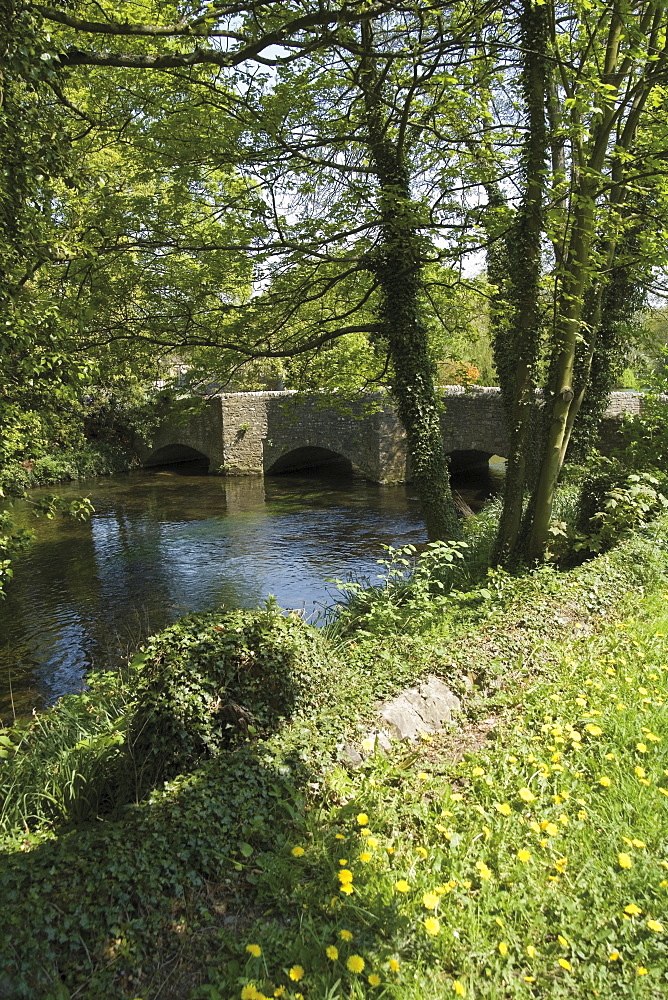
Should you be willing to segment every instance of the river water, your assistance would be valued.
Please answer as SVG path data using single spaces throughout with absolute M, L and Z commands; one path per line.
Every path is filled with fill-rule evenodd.
M 60 516 L 52 521 L 30 519 L 26 506 L 24 523 L 37 531 L 36 541 L 18 562 L 4 601 L 0 603 L 0 725 L 84 686 L 87 671 L 112 668 L 128 657 L 147 636 L 189 612 L 224 607 L 255 607 L 272 593 L 283 608 L 299 608 L 311 619 L 335 600 L 336 587 L 326 581 L 353 575 L 375 579 L 384 544 L 422 544 L 427 538 L 411 485 L 379 486 L 347 470 L 338 468 L 265 478 L 207 477 L 191 465 L 158 471 L 130 473 L 58 487 L 59 495 L 69 497 L 90 496 L 96 512 L 83 524 Z M 499 466 L 455 485 L 474 507 L 498 487 L 503 468 Z

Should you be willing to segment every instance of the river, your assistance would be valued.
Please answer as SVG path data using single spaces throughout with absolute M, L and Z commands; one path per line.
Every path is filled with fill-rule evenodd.
M 0 603 L 0 725 L 84 687 L 87 671 L 117 667 L 149 635 L 191 611 L 229 607 L 254 607 L 272 593 L 282 607 L 299 609 L 311 620 L 335 599 L 336 587 L 327 580 L 346 578 L 350 574 L 375 580 L 383 544 L 420 544 L 427 539 L 411 485 L 383 486 L 371 483 L 354 473 L 338 468 L 272 477 L 232 478 L 205 476 L 192 465 L 112 476 L 58 487 L 58 494 L 67 497 L 90 496 L 96 511 L 85 524 L 59 516 L 51 521 L 30 519 L 26 505 L 22 519 L 38 533 L 29 551 L 16 562 L 5 600 Z M 500 464 L 456 484 L 469 503 L 476 507 L 497 488 L 503 473 Z

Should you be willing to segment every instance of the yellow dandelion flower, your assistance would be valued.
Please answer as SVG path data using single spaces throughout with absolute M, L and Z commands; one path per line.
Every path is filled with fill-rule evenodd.
M 554 862 L 554 866 L 557 871 L 562 875 L 567 866 L 568 862 L 567 858 L 563 857 L 558 859 Z
M 534 832 L 538 834 L 541 832 L 541 828 L 539 824 L 535 821 L 532 821 L 528 824 L 530 829 Z
M 608 788 L 612 783 L 611 778 L 607 776 L 603 776 L 598 779 L 598 783 L 603 787 Z
M 422 896 L 423 905 L 428 909 L 435 909 L 438 904 L 438 895 L 434 893 L 426 892 Z
M 633 862 L 631 858 L 627 853 L 622 852 L 618 854 L 618 863 L 621 869 L 629 869 L 633 866 Z
M 346 866 L 348 863 L 348 859 L 342 858 L 340 859 L 339 860 L 339 865 L 344 866 Z
M 525 982 L 532 983 L 536 981 L 535 977 L 531 976 L 525 976 L 523 977 Z
M 492 872 L 486 864 L 485 862 L 479 860 L 475 863 L 475 867 L 477 868 L 480 875 L 481 879 L 485 880 L 489 880 L 492 876 Z
M 295 965 L 290 968 L 289 973 L 289 978 L 294 981 L 297 982 L 303 979 L 304 975 L 304 968 L 300 965 Z
M 646 967 L 645 967 L 641 965 L 636 968 L 636 973 L 640 976 L 647 975 L 648 971 Z
M 524 787 L 519 789 L 518 795 L 524 802 L 529 803 L 535 801 L 536 797 L 532 791 L 528 787 Z
M 569 942 L 562 935 L 558 935 L 557 939 L 559 943 L 562 947 L 567 948 L 569 947 Z
M 336 961 L 338 958 L 339 954 L 338 950 L 336 946 L 330 945 L 325 950 L 326 955 L 329 960 Z
M 559 958 L 558 963 L 561 967 L 567 971 L 571 971 L 572 969 L 571 963 L 567 959 Z
M 481 777 L 485 775 L 485 770 L 478 766 L 477 766 L 472 769 L 471 775 L 475 777 Z
M 640 742 L 636 744 L 636 748 L 638 752 L 643 753 L 643 754 L 648 752 L 648 749 L 645 743 Z
M 381 982 L 381 979 L 379 975 L 375 973 L 373 973 L 368 976 L 368 980 L 369 984 L 373 987 L 379 986 Z
M 430 936 L 436 936 L 440 931 L 440 921 L 435 917 L 427 917 L 423 923 L 426 931 Z
M 398 972 L 400 968 L 400 962 L 395 958 L 390 958 L 388 963 L 390 971 L 394 973 Z
M 584 727 L 586 732 L 593 736 L 598 736 L 602 735 L 603 731 L 601 727 L 597 725 L 593 724 L 588 724 Z
M 353 939 L 353 933 L 346 929 L 342 929 L 339 933 L 339 937 L 344 941 L 349 942 Z
M 634 767 L 634 771 L 635 775 L 639 778 L 645 778 L 647 773 L 644 767 L 638 765 Z
M 462 997 L 466 997 L 466 989 L 463 983 L 459 980 L 455 980 L 452 985 L 455 995 Z
M 277 998 L 281 997 L 284 995 L 286 991 L 286 987 L 283 985 L 281 985 L 274 990 L 273 996 Z
M 428 857 L 428 852 L 424 847 L 420 846 L 416 846 L 415 851 L 424 859 Z
M 537 951 L 534 945 L 528 945 L 526 948 L 526 952 L 528 956 L 528 957 L 533 958 L 532 959 L 536 957 Z
M 427 772 L 423 771 L 419 771 L 418 773 L 417 771 L 417 778 L 422 781 L 428 780 L 430 778 L 430 774 Z
M 347 958 L 346 965 L 348 970 L 355 974 L 360 974 L 363 970 L 365 966 L 365 961 L 360 955 L 352 955 Z
M 365 813 L 359 813 L 356 818 L 358 825 L 362 826 L 366 826 L 369 821 L 369 816 Z
M 654 919 L 648 919 L 646 923 L 649 929 L 658 933 L 662 933 L 664 930 L 664 926 L 658 921 Z
M 631 903 L 624 907 L 624 912 L 631 916 L 638 916 L 642 914 L 642 910 L 634 903 Z
M 345 837 L 343 834 L 339 833 L 336 834 L 335 835 L 335 839 L 339 840 L 343 840 L 346 838 Z
M 610 953 L 608 957 L 608 961 L 618 961 L 621 957 L 619 952 L 615 950 Z
M 406 893 L 410 891 L 410 887 L 408 883 L 405 879 L 401 879 L 395 883 L 395 891 L 402 893 Z
M 359 832 L 362 836 L 366 837 L 370 837 L 371 835 L 371 830 L 366 827 L 362 827 Z
M 545 831 L 549 837 L 553 837 L 559 834 L 559 829 L 555 823 L 548 822 L 545 827 Z
M 353 873 L 348 869 L 344 868 L 337 872 L 338 880 L 343 884 L 347 884 L 353 882 Z
M 260 945 L 255 944 L 247 944 L 245 950 L 254 957 L 260 957 L 262 953 Z
M 495 807 L 499 813 L 500 813 L 504 816 L 508 816 L 512 814 L 512 809 L 509 803 L 503 802 L 505 803 L 495 803 Z
M 639 849 L 643 849 L 646 848 L 646 844 L 642 840 L 635 838 L 633 838 L 631 842 L 632 846 L 633 846 Z
M 525 863 L 529 861 L 531 857 L 531 852 L 525 849 L 520 849 L 517 853 L 517 857 L 520 862 Z
M 371 861 L 372 857 L 371 853 L 367 852 L 362 852 L 359 856 L 359 860 L 364 863 L 367 863 Z
M 499 952 L 502 956 L 506 956 L 508 953 L 508 944 L 504 941 L 500 941 L 497 946 Z
M 302 857 L 305 853 L 305 849 L 301 846 L 297 845 L 292 848 L 291 854 L 295 857 Z
M 340 892 L 341 892 L 347 895 L 350 895 L 354 893 L 354 886 L 350 883 L 346 883 L 340 886 Z
M 242 1000 L 257 1000 L 258 994 L 257 989 L 253 983 L 248 983 L 242 988 L 240 996 Z
M 375 848 L 379 846 L 379 842 L 376 838 L 372 836 L 368 836 L 366 841 L 366 845 L 370 848 Z

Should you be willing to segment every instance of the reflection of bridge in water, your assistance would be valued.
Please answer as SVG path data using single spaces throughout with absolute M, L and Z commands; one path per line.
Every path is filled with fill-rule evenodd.
M 333 406 L 326 396 L 306 396 L 285 392 L 222 393 L 208 400 L 200 411 L 180 420 L 178 403 L 167 410 L 149 445 L 139 441 L 136 447 L 144 467 L 170 464 L 205 457 L 209 462 L 209 472 L 240 476 L 272 474 L 331 464 L 343 459 L 372 481 L 382 483 L 399 483 L 410 479 L 405 433 L 389 397 L 380 394 Z M 479 387 L 468 390 L 452 386 L 444 392 L 444 409 L 441 418 L 444 445 L 454 469 L 487 464 L 491 455 L 508 456 L 508 439 L 499 388 Z M 609 441 L 625 412 L 638 413 L 642 396 L 631 392 L 613 392 L 603 423 L 602 438 Z

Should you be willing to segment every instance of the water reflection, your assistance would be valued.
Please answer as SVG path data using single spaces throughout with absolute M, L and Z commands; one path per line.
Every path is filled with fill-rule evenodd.
M 350 572 L 375 578 L 382 544 L 424 543 L 424 527 L 410 486 L 380 486 L 339 470 L 249 479 L 204 477 L 191 465 L 179 470 L 143 472 L 101 479 L 58 489 L 63 496 L 90 495 L 96 511 L 86 524 L 63 519 L 37 522 L 38 541 L 15 567 L 15 575 L 0 609 L 0 720 L 7 721 L 65 693 L 82 689 L 87 670 L 108 668 L 122 661 L 145 637 L 189 611 L 220 607 L 254 607 L 272 593 L 283 607 L 303 608 L 309 616 L 332 598 L 327 579 L 344 578 Z M 486 496 L 495 485 L 494 476 L 478 483 L 476 490 Z M 470 491 L 468 502 L 477 502 Z

